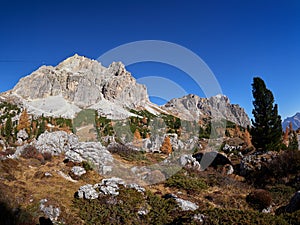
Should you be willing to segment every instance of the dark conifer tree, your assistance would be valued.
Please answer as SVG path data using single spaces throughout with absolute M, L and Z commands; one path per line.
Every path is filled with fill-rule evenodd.
M 272 93 L 266 86 L 263 80 L 259 77 L 255 77 L 253 81 L 252 87 L 252 91 L 254 99 L 253 103 L 254 107 L 253 111 L 254 121 L 252 118 L 252 129 L 251 127 L 252 142 L 258 151 L 279 150 L 281 145 L 282 129 L 281 122 L 281 118 L 278 114 L 278 107 L 276 103 L 274 106 L 274 98 Z

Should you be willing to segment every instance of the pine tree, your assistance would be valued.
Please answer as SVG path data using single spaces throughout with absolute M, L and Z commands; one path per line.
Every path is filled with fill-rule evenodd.
M 169 155 L 171 152 L 172 154 L 172 146 L 169 136 L 166 136 L 164 140 L 160 149 L 162 153 Z
M 254 107 L 252 112 L 255 120 L 252 119 L 252 126 L 251 131 L 252 139 L 252 143 L 258 151 L 279 150 L 281 145 L 282 129 L 281 122 L 281 118 L 278 114 L 278 107 L 276 103 L 274 106 L 274 98 L 272 93 L 266 86 L 264 82 L 261 78 L 255 77 L 252 85 L 253 89 L 252 91 L 254 99 L 253 103 Z
M 298 150 L 299 148 L 297 134 L 295 131 L 292 131 L 292 132 L 289 143 L 288 149 L 291 150 Z
M 10 116 L 9 115 L 6 121 L 5 126 L 4 132 L 5 131 L 6 140 L 9 141 L 11 140 L 12 136 L 11 137 L 13 129 L 12 120 Z
M 44 118 L 42 118 L 42 120 L 40 124 L 39 125 L 38 132 L 37 133 L 37 137 L 38 137 L 43 133 L 44 133 L 46 129 L 45 122 Z

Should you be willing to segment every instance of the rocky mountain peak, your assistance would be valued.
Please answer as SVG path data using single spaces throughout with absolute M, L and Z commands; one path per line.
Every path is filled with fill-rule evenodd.
M 120 108 L 131 108 L 144 107 L 147 102 L 149 102 L 147 91 L 145 86 L 137 83 L 135 79 L 130 73 L 126 71 L 125 66 L 120 62 L 114 62 L 107 68 L 103 66 L 97 61 L 76 54 L 65 60 L 56 66 L 43 66 L 29 75 L 21 79 L 10 93 L 14 96 L 17 96 L 33 114 L 41 114 L 57 116 L 60 112 L 59 116 L 72 117 L 74 114 L 82 109 L 90 107 L 96 109 L 101 108 L 104 104 L 114 106 L 110 111 L 111 115 L 113 110 L 120 111 L 125 111 Z
M 297 113 L 293 116 L 285 118 L 282 124 L 283 129 L 284 129 L 290 125 L 288 124 L 292 123 L 293 129 L 295 129 L 295 130 L 299 128 L 300 128 L 300 112 Z
M 121 62 L 115 62 L 111 63 L 108 69 L 110 73 L 116 76 L 122 76 L 124 75 L 131 76 L 131 72 L 130 74 L 127 70 L 126 72 L 125 65 Z
M 207 117 L 220 117 L 238 124 L 244 127 L 246 127 L 251 124 L 249 118 L 242 107 L 236 104 L 230 104 L 228 97 L 223 95 L 219 95 L 208 98 L 202 98 L 194 94 L 190 94 L 180 98 L 176 98 L 171 100 L 165 104 L 162 108 L 170 113 L 175 115 L 183 119 L 188 120 L 194 120 L 198 118 Z

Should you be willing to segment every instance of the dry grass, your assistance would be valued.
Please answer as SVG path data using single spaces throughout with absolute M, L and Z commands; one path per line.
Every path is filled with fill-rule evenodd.
M 88 182 L 92 184 L 99 182 L 102 178 L 99 174 L 93 171 L 90 171 L 75 183 L 67 180 L 61 176 L 58 172 L 61 171 L 68 174 L 70 168 L 68 167 L 62 162 L 64 158 L 62 157 L 54 157 L 51 162 L 48 162 L 44 165 L 32 162 L 32 159 L 24 159 L 12 160 L 10 159 L 0 162 L 1 166 L 0 175 L 6 174 L 7 177 L 12 177 L 15 179 L 2 179 L 3 184 L 8 187 L 17 203 L 24 209 L 32 212 L 36 210 L 41 199 L 46 199 L 55 206 L 59 206 L 63 212 L 65 218 L 77 218 L 76 212 L 72 206 L 72 201 L 74 197 L 74 193 L 78 190 L 80 186 L 84 185 Z M 53 175 L 48 177 L 44 175 L 47 172 Z

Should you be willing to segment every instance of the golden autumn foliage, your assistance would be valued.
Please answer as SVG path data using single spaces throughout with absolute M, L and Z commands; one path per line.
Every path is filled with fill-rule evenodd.
M 166 136 L 164 140 L 160 149 L 162 153 L 167 154 L 173 153 L 172 152 L 172 146 L 169 136 Z
M 23 129 L 25 129 L 27 132 L 28 134 L 30 129 L 31 124 L 29 118 L 29 116 L 26 109 L 24 109 L 21 114 L 19 120 L 17 127 L 18 132 L 19 131 Z
M 289 142 L 289 127 L 286 127 L 285 134 L 284 132 L 283 139 L 283 144 L 287 146 L 288 148 Z
M 238 125 L 236 125 L 235 128 L 235 137 L 242 137 L 242 134 Z
M 248 130 L 246 129 L 243 135 L 243 139 L 245 144 L 246 144 L 247 147 L 251 147 L 252 146 L 251 137 L 251 136 Z
M 142 143 L 142 138 L 140 133 L 138 129 L 136 129 L 134 133 L 134 135 L 133 144 L 137 147 L 141 147 Z

